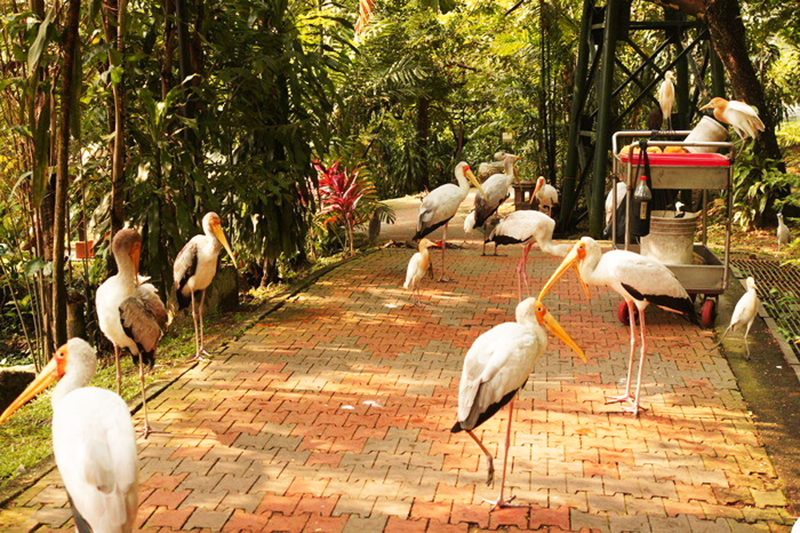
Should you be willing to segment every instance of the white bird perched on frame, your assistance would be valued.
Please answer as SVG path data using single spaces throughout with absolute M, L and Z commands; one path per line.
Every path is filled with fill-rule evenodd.
M 559 203 L 558 192 L 554 186 L 547 184 L 545 178 L 539 175 L 533 195 L 537 199 L 538 203 L 539 211 L 544 212 L 551 216 L 553 207 Z
M 458 420 L 451 429 L 452 433 L 464 431 L 474 440 L 486 456 L 488 471 L 487 485 L 491 485 L 494 475 L 493 456 L 473 431 L 508 403 L 509 413 L 501 486 L 498 500 L 491 502 L 496 507 L 508 507 L 510 503 L 503 498 L 510 442 L 514 398 L 519 390 L 523 388 L 536 362 L 545 352 L 547 345 L 547 329 L 571 348 L 585 362 L 586 358 L 583 352 L 540 302 L 531 297 L 516 305 L 516 321 L 499 324 L 481 335 L 475 340 L 465 357 L 459 389 Z
M 676 201 L 675 204 L 676 215 L 673 217 L 677 219 L 680 218 L 684 218 L 686 213 L 683 210 L 684 205 L 681 201 Z
M 60 348 L 36 378 L 0 416 L 0 423 L 54 382 L 60 379 L 52 394 L 53 414 L 52 422 L 53 450 L 57 466 L 67 492 L 77 531 L 113 532 L 132 531 L 138 505 L 138 468 L 136 439 L 127 405 L 118 395 L 108 390 L 87 386 L 95 371 L 97 361 L 94 349 L 81 339 L 73 338 Z
M 664 79 L 659 87 L 658 96 L 659 103 L 663 116 L 663 118 L 667 120 L 669 129 L 672 130 L 672 110 L 675 99 L 675 87 L 674 83 L 676 80 L 672 70 L 667 70 L 664 76 Z
M 707 104 L 699 109 L 704 110 L 710 108 L 714 109 L 714 117 L 721 122 L 731 125 L 738 135 L 744 140 L 748 138 L 756 139 L 759 133 L 765 130 L 765 126 L 758 114 L 757 109 L 743 102 L 732 100 L 729 101 L 719 97 L 715 97 Z
M 494 242 L 496 246 L 503 245 L 525 243 L 520 261 L 516 268 L 518 286 L 519 300 L 523 301 L 522 283 L 525 285 L 526 293 L 530 292 L 527 271 L 527 257 L 534 243 L 538 244 L 540 249 L 546 253 L 563 258 L 572 248 L 571 244 L 554 245 L 551 240 L 555 227 L 555 221 L 544 213 L 531 210 L 521 210 L 512 213 L 504 217 L 486 240 Z
M 720 338 L 718 343 L 713 347 L 715 348 L 719 346 L 727 334 L 731 331 L 737 331 L 745 327 L 744 340 L 748 359 L 750 355 L 748 339 L 749 332 L 757 313 L 759 299 L 757 295 L 756 286 L 753 276 L 747 278 L 746 282 L 747 290 L 744 295 L 740 298 L 735 307 L 732 315 L 730 324 Z
M 114 344 L 118 394 L 121 388 L 120 351 L 126 347 L 132 355 L 135 364 L 138 357 L 143 406 L 145 439 L 150 432 L 147 414 L 145 391 L 144 365 L 153 366 L 158 343 L 166 327 L 168 319 L 166 308 L 159 298 L 155 287 L 138 274 L 141 249 L 141 235 L 133 229 L 124 229 L 117 232 L 112 241 L 112 250 L 119 273 L 106 280 L 96 291 L 96 304 L 99 326 L 104 335 Z
M 442 241 L 442 273 L 439 281 L 448 281 L 445 277 L 445 253 L 447 237 L 447 226 L 468 194 L 471 182 L 483 195 L 485 193 L 466 162 L 461 162 L 456 165 L 454 172 L 458 185 L 450 183 L 442 185 L 433 190 L 424 198 L 420 207 L 416 233 L 412 240 L 418 240 L 426 236 L 440 227 L 444 225 L 444 233 Z
M 777 235 L 778 243 L 778 250 L 779 252 L 782 245 L 788 245 L 791 239 L 791 233 L 789 229 L 784 222 L 784 218 L 782 213 L 777 213 L 778 223 Z
M 419 293 L 418 285 L 427 272 L 430 266 L 430 260 L 428 248 L 437 246 L 437 244 L 426 238 L 419 240 L 418 249 L 419 251 L 412 256 L 408 264 L 404 286 L 405 289 L 410 289 L 415 300 L 414 306 L 422 305 Z
M 668 268 L 659 262 L 629 251 L 617 250 L 602 253 L 600 246 L 595 240 L 589 237 L 583 237 L 574 246 L 540 292 L 538 300 L 543 300 L 549 289 L 567 270 L 577 264 L 579 277 L 589 285 L 607 286 L 622 296 L 628 307 L 630 331 L 630 348 L 629 363 L 625 394 L 611 398 L 611 403 L 632 401 L 632 406 L 623 408 L 639 416 L 639 395 L 647 350 L 645 320 L 645 308 L 651 303 L 669 311 L 687 316 L 695 325 L 699 323 L 693 303 L 688 294 L 676 277 Z M 635 316 L 634 305 L 638 310 L 642 345 L 635 396 L 631 396 L 630 391 L 636 340 L 635 331 Z
M 514 166 L 517 160 L 522 159 L 518 156 L 504 152 L 499 152 L 495 154 L 495 159 L 503 162 L 504 166 L 504 172 L 493 175 L 486 179 L 482 185 L 484 193 L 480 193 L 476 194 L 474 202 L 475 222 L 475 227 L 480 228 L 485 226 L 486 221 L 492 217 L 509 196 L 508 191 L 515 179 Z M 485 239 L 484 242 L 484 247 L 482 255 L 485 255 Z
M 237 261 L 221 227 L 221 219 L 215 212 L 209 212 L 203 217 L 202 224 L 204 234 L 195 236 L 187 242 L 177 255 L 173 267 L 174 287 L 176 291 L 179 308 L 182 309 L 191 305 L 195 336 L 195 359 L 199 359 L 204 352 L 203 319 L 203 307 L 206 290 L 215 277 L 220 250 L 224 247 L 235 266 Z M 199 292 L 199 304 L 196 300 Z

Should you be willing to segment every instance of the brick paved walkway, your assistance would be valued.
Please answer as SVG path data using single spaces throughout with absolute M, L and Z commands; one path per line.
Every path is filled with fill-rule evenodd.
M 478 528 L 625 531 L 787 531 L 792 527 L 781 486 L 725 359 L 716 352 L 705 354 L 713 343 L 711 335 L 659 310 L 648 310 L 651 353 L 643 387 L 643 404 L 650 408 L 637 420 L 603 403 L 604 395 L 619 391 L 626 367 L 628 330 L 615 320 L 616 296 L 604 291 L 588 305 L 570 274 L 548 296 L 549 308 L 587 353 L 590 363 L 583 364 L 555 339 L 517 402 L 509 479 L 510 492 L 530 507 L 491 512 L 482 499 L 496 496 L 496 488 L 485 487 L 485 464 L 476 446 L 463 433 L 452 434 L 463 354 L 480 333 L 512 317 L 517 295 L 513 269 L 520 250 L 506 247 L 506 257 L 481 258 L 474 248 L 451 252 L 449 273 L 457 282 L 444 285 L 425 280 L 423 294 L 433 304 L 421 310 L 410 306 L 400 285 L 411 250 L 383 250 L 343 265 L 231 343 L 207 365 L 197 367 L 149 404 L 154 428 L 169 432 L 140 442 L 142 488 L 137 526 L 147 530 L 388 531 L 471 531 Z M 0 512 L 0 528 L 72 528 L 64 492 L 55 470 Z M 505 411 L 478 430 L 491 450 L 500 452 Z M 531 259 L 532 287 L 540 287 L 558 260 L 534 252 Z

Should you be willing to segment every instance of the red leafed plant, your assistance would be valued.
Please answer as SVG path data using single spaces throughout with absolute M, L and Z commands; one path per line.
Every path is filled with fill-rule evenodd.
M 358 209 L 361 202 L 365 200 L 370 201 L 374 200 L 375 190 L 369 180 L 359 179 L 358 169 L 348 169 L 342 166 L 340 161 L 335 161 L 330 167 L 326 167 L 318 160 L 314 160 L 313 165 L 319 176 L 319 199 L 323 214 L 328 216 L 323 223 L 328 224 L 342 225 L 345 233 L 345 251 L 350 255 L 354 255 L 354 228 L 363 222 L 362 218 L 363 210 Z

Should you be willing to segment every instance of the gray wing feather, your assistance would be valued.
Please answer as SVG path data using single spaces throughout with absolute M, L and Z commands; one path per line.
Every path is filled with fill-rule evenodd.
M 143 284 L 138 287 L 134 296 L 127 299 L 120 305 L 120 315 L 123 326 L 132 336 L 133 340 L 147 352 L 152 352 L 156 347 L 162 335 L 167 322 L 167 311 L 163 304 L 158 297 L 155 288 L 150 284 Z
M 175 260 L 173 268 L 173 279 L 178 290 L 180 290 L 186 282 L 194 273 L 196 269 L 198 253 L 198 244 L 193 238 L 181 249 Z

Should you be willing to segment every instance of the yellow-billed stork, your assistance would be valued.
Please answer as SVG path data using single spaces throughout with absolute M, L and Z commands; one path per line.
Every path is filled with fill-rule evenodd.
M 532 246 L 536 243 L 543 252 L 563 258 L 572 248 L 572 244 L 564 244 L 556 245 L 552 243 L 552 237 L 555 227 L 555 221 L 544 213 L 531 210 L 522 210 L 511 213 L 502 219 L 489 236 L 487 241 L 495 242 L 495 246 L 525 243 L 520 261 L 517 266 L 516 271 L 518 284 L 519 300 L 523 300 L 522 284 L 524 283 L 526 294 L 530 292 L 527 270 L 527 257 Z
M 729 101 L 719 97 L 715 97 L 707 104 L 699 109 L 702 110 L 713 108 L 714 117 L 721 122 L 731 125 L 741 139 L 751 138 L 756 139 L 759 133 L 765 130 L 765 126 L 758 114 L 758 110 L 744 102 L 733 100 Z
M 447 226 L 468 194 L 471 182 L 483 195 L 485 192 L 466 162 L 461 162 L 456 165 L 454 172 L 458 185 L 450 183 L 442 185 L 433 190 L 424 198 L 420 207 L 416 233 L 413 239 L 418 240 L 426 236 L 440 227 L 444 225 L 444 233 L 441 245 L 442 249 L 442 273 L 439 281 L 448 281 L 445 276 L 445 253 L 447 237 Z
M 474 440 L 486 456 L 488 469 L 487 485 L 491 485 L 494 475 L 493 456 L 473 431 L 505 406 L 509 404 L 509 415 L 505 441 L 505 452 L 500 492 L 497 500 L 490 502 L 496 507 L 508 507 L 510 500 L 503 499 L 513 416 L 513 400 L 517 393 L 525 384 L 537 361 L 545 352 L 547 345 L 547 336 L 545 328 L 569 346 L 582 360 L 587 361 L 583 352 L 540 302 L 531 297 L 517 304 L 515 322 L 502 323 L 479 336 L 466 354 L 459 389 L 458 420 L 450 431 L 454 433 L 464 431 Z
M 415 300 L 414 306 L 422 305 L 420 298 L 418 285 L 427 272 L 430 266 L 430 258 L 428 248 L 437 246 L 437 244 L 426 238 L 419 240 L 418 251 L 411 258 L 408 264 L 404 286 L 405 289 L 410 289 Z
M 494 156 L 498 161 L 502 161 L 504 166 L 504 172 L 495 174 L 486 179 L 482 185 L 484 193 L 479 193 L 475 195 L 474 205 L 475 219 L 474 227 L 480 228 L 485 226 L 486 221 L 496 213 L 499 208 L 509 196 L 509 188 L 515 180 L 514 166 L 516 162 L 521 157 L 505 152 L 499 152 Z M 484 238 L 484 247 L 482 255 L 485 255 L 485 245 L 486 241 Z
M 200 359 L 204 352 L 203 321 L 203 307 L 206 290 L 213 280 L 216 272 L 220 252 L 224 246 L 235 266 L 236 262 L 234 254 L 221 227 L 221 219 L 215 212 L 209 212 L 203 217 L 202 224 L 204 234 L 195 236 L 187 242 L 177 255 L 173 268 L 173 277 L 179 308 L 183 309 L 191 305 L 195 336 L 195 359 Z M 199 304 L 197 301 L 199 292 Z
M 743 328 L 745 329 L 743 340 L 745 344 L 748 359 L 750 355 L 748 339 L 749 332 L 757 313 L 759 300 L 757 294 L 755 281 L 753 277 L 747 277 L 746 282 L 747 290 L 737 303 L 731 318 L 730 324 L 726 329 L 720 338 L 715 348 L 721 344 L 723 340 L 730 331 L 737 331 Z
M 118 395 L 108 390 L 87 386 L 95 371 L 96 357 L 94 349 L 81 339 L 73 338 L 60 348 L 36 378 L 0 416 L 0 424 L 9 418 L 13 413 L 55 381 L 59 381 L 52 394 L 53 414 L 52 423 L 53 449 L 56 463 L 68 495 L 77 531 L 112 532 L 128 532 L 132 530 L 138 506 L 138 469 L 136 439 L 127 405 Z
M 544 177 L 540 176 L 537 181 L 533 196 L 537 199 L 539 210 L 540 211 L 545 213 L 552 217 L 553 213 L 552 212 L 555 205 L 559 203 L 558 192 L 554 186 L 547 184 Z
M 669 311 L 684 315 L 694 323 L 700 325 L 692 300 L 674 274 L 665 266 L 659 262 L 629 251 L 615 250 L 602 253 L 600 246 L 595 240 L 589 237 L 582 237 L 573 247 L 540 292 L 539 299 L 544 300 L 545 295 L 556 281 L 570 268 L 577 264 L 579 277 L 588 285 L 607 286 L 622 296 L 628 307 L 630 334 L 630 351 L 628 372 L 625 391 L 623 395 L 611 398 L 609 403 L 620 402 L 632 402 L 632 406 L 623 408 L 639 416 L 639 396 L 647 349 L 645 319 L 645 308 L 651 303 Z M 638 309 L 641 337 L 641 350 L 636 391 L 633 397 L 630 393 L 632 372 L 636 341 L 634 306 Z
M 668 70 L 665 74 L 664 79 L 659 87 L 658 96 L 659 104 L 662 112 L 663 118 L 667 119 L 669 129 L 672 130 L 672 111 L 675 99 L 675 77 L 672 71 Z
M 138 357 L 142 396 L 144 420 L 144 437 L 150 433 L 146 407 L 144 367 L 145 363 L 151 369 L 154 364 L 158 343 L 166 327 L 168 319 L 166 308 L 159 298 L 155 287 L 138 274 L 142 240 L 140 234 L 132 229 L 122 229 L 113 237 L 112 250 L 119 272 L 105 281 L 98 289 L 96 295 L 96 304 L 99 326 L 104 335 L 114 344 L 118 394 L 121 388 L 120 351 L 125 348 L 129 349 L 135 365 Z

